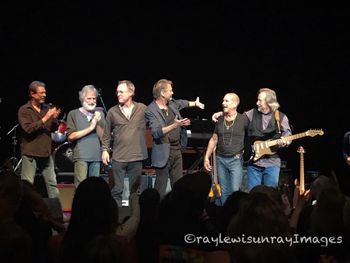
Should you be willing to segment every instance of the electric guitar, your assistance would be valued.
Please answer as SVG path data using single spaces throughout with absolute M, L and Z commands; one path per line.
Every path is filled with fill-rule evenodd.
M 271 146 L 275 146 L 281 142 L 282 142 L 282 139 L 276 139 L 272 140 L 260 141 L 255 141 L 251 146 L 245 149 L 244 155 L 244 159 L 245 163 L 255 162 L 264 156 L 268 155 L 272 155 L 276 153 L 275 151 L 271 150 Z M 290 141 L 308 136 L 313 137 L 317 135 L 321 136 L 325 133 L 321 129 L 317 130 L 312 129 L 305 132 L 292 135 L 283 138 L 286 139 L 284 140 Z
M 217 170 L 216 160 L 216 156 L 215 149 L 214 148 L 211 159 L 213 165 L 211 175 L 212 173 L 212 186 L 209 193 L 209 197 L 212 201 L 216 198 L 220 198 L 221 196 L 221 189 L 220 185 L 218 181 Z
M 303 194 L 305 190 L 305 182 L 304 177 L 305 179 L 304 170 L 304 155 L 305 151 L 303 147 L 301 146 L 300 145 L 297 152 L 300 154 L 300 168 L 299 185 L 300 189 L 299 187 L 300 194 Z

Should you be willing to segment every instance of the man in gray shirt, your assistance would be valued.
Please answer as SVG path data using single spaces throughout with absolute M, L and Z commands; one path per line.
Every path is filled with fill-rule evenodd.
M 97 110 L 96 103 L 98 93 L 96 89 L 93 85 L 88 85 L 83 87 L 79 94 L 79 98 L 83 107 L 70 111 L 68 114 L 67 121 L 67 132 L 69 141 L 73 142 L 73 150 L 74 172 L 75 178 L 74 180 L 76 188 L 87 176 L 100 176 L 100 164 L 101 160 L 100 151 L 100 138 L 102 138 L 104 123 L 104 116 L 103 111 Z

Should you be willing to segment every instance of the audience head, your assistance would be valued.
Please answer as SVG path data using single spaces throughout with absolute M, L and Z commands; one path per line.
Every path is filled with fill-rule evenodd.
M 315 234 L 327 235 L 331 235 L 342 234 L 344 230 L 343 211 L 346 199 L 343 193 L 336 187 L 324 187 L 320 192 L 318 196 L 317 201 L 313 209 L 311 216 L 311 227 L 310 231 Z
M 271 186 L 262 185 L 258 185 L 251 189 L 250 193 L 262 193 L 267 195 L 271 200 L 275 202 L 275 204 L 280 206 L 283 210 L 284 208 L 284 204 L 283 204 L 281 195 L 280 191 L 276 188 Z
M 0 223 L 0 248 L 1 262 L 16 263 L 22 263 L 31 262 L 32 256 L 32 239 L 21 227 L 16 224 L 12 223 Z
M 219 226 L 222 233 L 226 233 L 227 229 L 227 228 L 232 217 L 236 215 L 239 209 L 240 205 L 243 200 L 249 196 L 249 194 L 245 192 L 241 191 L 235 191 L 229 196 L 223 206 L 222 205 L 221 213 Z
M 319 195 L 323 189 L 331 187 L 337 187 L 334 181 L 328 177 L 324 175 L 319 175 L 311 184 L 311 188 L 310 186 L 311 192 L 310 192 L 312 200 L 317 200 L 319 196 Z
M 156 189 L 152 188 L 147 188 L 142 192 L 140 196 L 139 201 L 141 212 L 142 213 L 143 211 L 147 213 L 149 210 L 154 211 L 159 208 L 158 207 L 160 203 L 160 197 L 159 193 Z
M 125 246 L 119 237 L 114 234 L 110 234 L 108 235 L 104 235 L 96 236 L 89 244 L 87 248 L 84 253 L 83 260 L 84 263 L 124 263 L 129 262 L 128 259 Z
M 111 195 L 109 186 L 103 178 L 99 177 L 89 177 L 81 182 L 76 190 L 73 200 L 71 217 L 68 228 L 63 240 L 61 253 L 60 257 L 63 262 L 81 262 L 82 254 L 89 242 L 99 235 L 107 235 L 116 232 L 116 228 L 118 224 L 118 207 Z
M 248 263 L 259 262 L 294 262 L 293 251 L 289 244 L 282 244 L 277 242 L 271 243 L 266 243 L 258 242 L 258 238 L 270 238 L 268 239 L 279 237 L 285 238 L 291 236 L 289 229 L 288 219 L 279 205 L 266 194 L 259 192 L 251 192 L 248 197 L 243 200 L 236 215 L 232 218 L 227 231 L 229 236 L 238 240 L 239 238 L 242 242 L 232 243 L 228 248 L 233 262 L 244 262 Z M 246 241 L 250 238 L 250 242 Z
M 194 210 L 202 211 L 206 207 L 208 200 L 208 196 L 211 186 L 211 178 L 207 173 L 203 172 L 200 172 L 192 174 L 186 174 L 181 178 L 174 184 L 173 189 L 171 193 L 171 199 L 176 200 L 181 202 L 185 205 L 190 205 Z
M 23 196 L 23 186 L 21 181 L 19 177 L 12 171 L 5 171 L 7 170 L 1 172 L 0 179 L 0 222 L 12 221 L 13 217 L 19 206 Z
M 111 196 L 110 189 L 107 183 L 103 178 L 99 177 L 89 177 L 80 183 L 76 191 L 73 199 L 72 208 L 72 212 L 70 221 L 69 228 L 79 226 L 83 223 L 87 224 L 94 228 L 101 230 L 106 227 L 105 231 L 109 231 L 111 226 L 116 223 L 118 210 L 116 208 L 114 200 Z

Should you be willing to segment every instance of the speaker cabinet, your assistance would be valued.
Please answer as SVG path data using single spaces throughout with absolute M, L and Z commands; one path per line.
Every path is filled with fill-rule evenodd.
M 72 208 L 72 203 L 75 190 L 75 185 L 73 184 L 59 184 L 57 185 L 59 192 L 59 200 L 61 204 L 63 212 L 71 212 Z

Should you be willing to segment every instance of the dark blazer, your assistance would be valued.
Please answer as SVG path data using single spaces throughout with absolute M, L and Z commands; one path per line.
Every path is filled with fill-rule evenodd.
M 162 128 L 166 126 L 165 118 L 161 110 L 154 100 L 148 106 L 145 111 L 145 116 L 148 126 L 150 127 L 153 141 L 152 144 L 152 152 L 151 154 L 152 166 L 160 168 L 166 165 L 169 157 L 170 149 L 170 142 L 161 142 L 167 140 L 160 140 L 167 135 L 162 132 Z M 179 111 L 184 108 L 189 107 L 189 102 L 186 100 L 173 100 L 169 102 L 168 106 L 179 119 L 183 119 Z M 181 127 L 180 136 L 180 143 L 183 148 L 187 145 L 187 133 L 185 127 Z

